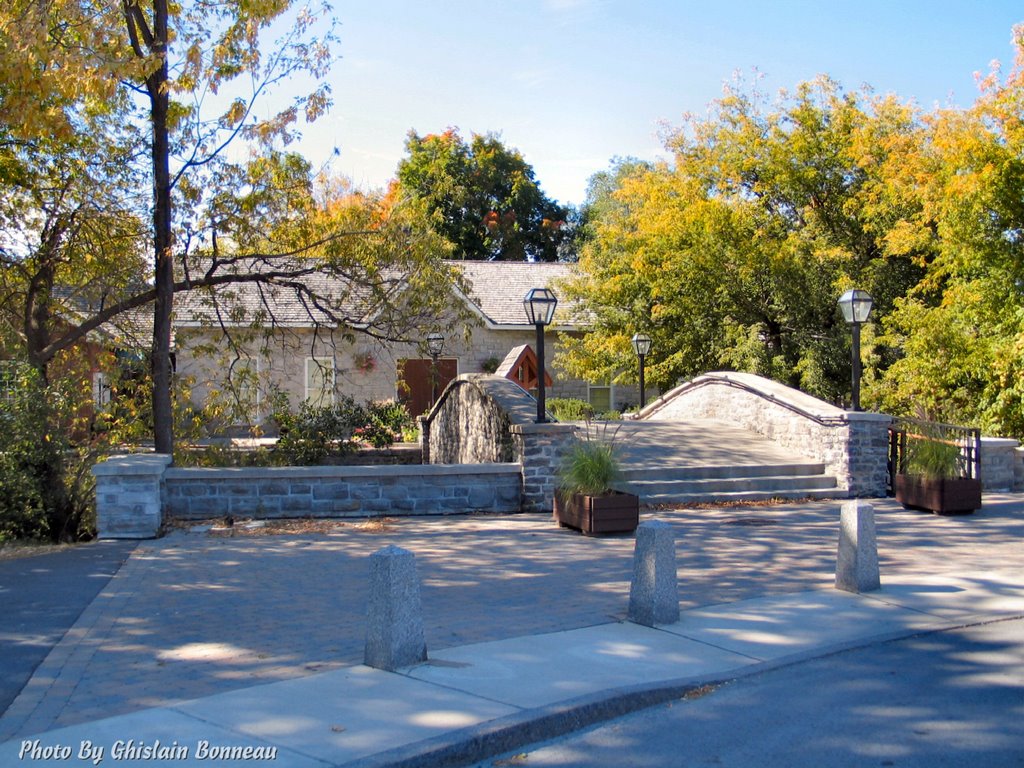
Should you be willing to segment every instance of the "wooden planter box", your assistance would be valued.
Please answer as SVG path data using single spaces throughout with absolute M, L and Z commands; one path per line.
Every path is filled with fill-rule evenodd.
M 941 514 L 968 514 L 981 507 L 981 480 L 966 478 L 925 478 L 921 476 L 897 474 L 895 478 L 895 497 L 904 507 L 928 510 Z
M 612 491 L 600 496 L 592 496 L 577 494 L 565 498 L 560 492 L 554 495 L 554 518 L 561 525 L 577 529 L 585 534 L 614 533 L 628 533 L 635 530 L 639 521 L 639 497 L 633 494 Z

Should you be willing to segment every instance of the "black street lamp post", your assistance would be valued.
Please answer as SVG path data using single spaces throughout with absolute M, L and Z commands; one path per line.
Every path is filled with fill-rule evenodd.
M 652 339 L 648 335 L 641 333 L 636 333 L 631 339 L 633 347 L 639 359 L 639 373 L 640 407 L 642 411 L 646 404 L 645 377 L 645 359 L 651 348 L 652 344 Z
M 851 410 L 860 412 L 860 389 L 861 367 L 860 342 L 860 328 L 863 323 L 867 322 L 872 308 L 873 298 L 866 292 L 859 289 L 852 289 L 845 292 L 840 298 L 838 302 L 845 321 L 851 326 L 852 336 L 851 361 L 852 365 L 852 379 Z
M 431 372 L 431 402 L 430 407 L 432 408 L 437 399 L 437 363 L 443 349 L 444 341 L 444 336 L 437 332 L 433 332 L 427 335 L 427 348 L 432 361 Z
M 536 423 L 546 423 L 545 379 L 544 330 L 546 326 L 551 324 L 557 303 L 557 298 L 553 292 L 545 288 L 533 288 L 525 296 L 523 302 L 525 312 L 530 323 L 534 325 L 536 330 L 538 392 L 537 401 L 537 414 Z

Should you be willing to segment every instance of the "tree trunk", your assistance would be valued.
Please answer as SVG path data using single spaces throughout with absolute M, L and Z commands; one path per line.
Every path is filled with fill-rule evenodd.
M 167 0 L 154 0 L 154 35 L 153 52 L 162 58 L 162 65 L 146 80 L 151 103 L 152 151 L 154 190 L 154 210 L 153 214 L 156 300 L 155 300 L 151 366 L 153 385 L 152 399 L 155 449 L 157 453 L 171 454 L 173 449 L 173 418 L 171 392 L 171 372 L 170 355 L 174 276 L 172 246 L 172 211 L 168 117 L 169 99 L 169 80 L 167 62 L 168 17 Z
M 41 267 L 30 278 L 27 292 L 24 323 L 24 329 L 28 361 L 37 371 L 44 386 L 49 382 L 47 374 L 49 358 L 43 354 L 50 342 L 52 291 L 55 279 L 55 270 L 51 262 L 43 258 Z

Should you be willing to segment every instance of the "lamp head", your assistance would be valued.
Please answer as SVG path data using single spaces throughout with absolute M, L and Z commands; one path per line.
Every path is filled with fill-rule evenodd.
M 433 332 L 428 335 L 426 340 L 428 352 L 432 356 L 439 356 L 443 350 L 444 340 L 444 336 L 437 332 Z
M 557 304 L 557 298 L 553 292 L 546 288 L 532 288 L 523 299 L 523 306 L 530 324 L 546 326 L 551 324 Z
M 638 356 L 646 356 L 650 351 L 652 344 L 652 340 L 649 335 L 642 333 L 638 333 L 633 335 L 631 342 L 635 351 Z
M 838 302 L 845 321 L 850 324 L 861 324 L 868 320 L 873 304 L 873 299 L 867 292 L 859 289 L 850 289 L 841 296 Z

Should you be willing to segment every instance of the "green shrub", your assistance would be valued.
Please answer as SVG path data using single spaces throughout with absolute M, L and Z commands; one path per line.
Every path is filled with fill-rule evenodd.
M 547 408 L 558 421 L 562 422 L 587 420 L 594 417 L 594 409 L 589 403 L 581 399 L 569 398 L 547 398 L 546 403 Z
M 379 448 L 390 447 L 410 420 L 401 405 L 392 402 L 370 403 L 365 406 L 357 404 L 353 398 L 346 396 L 333 405 L 314 406 L 304 401 L 296 414 L 289 411 L 287 399 L 283 397 L 276 398 L 273 418 L 279 428 L 280 434 L 276 448 L 278 461 L 288 464 L 311 465 L 323 462 L 327 457 L 348 455 L 356 452 L 363 443 Z
M 83 398 L 91 395 L 91 388 L 83 392 L 73 379 L 47 386 L 30 366 L 7 363 L 4 379 L 4 398 L 0 406 L 0 540 L 21 539 L 72 541 L 90 537 L 94 532 L 94 481 L 91 472 L 101 441 L 89 436 L 83 428 L 82 409 Z M 77 442 L 72 444 L 72 435 L 76 435 Z
M 0 456 L 0 543 L 14 540 L 48 538 L 49 527 L 41 493 L 36 480 L 26 473 L 11 454 L 3 452 Z
M 328 455 L 343 455 L 355 452 L 359 448 L 354 436 L 357 428 L 366 424 L 368 420 L 365 410 L 349 397 L 344 397 L 339 403 L 325 406 L 314 406 L 307 402 L 301 404 L 296 414 L 287 409 L 275 412 L 274 419 L 281 430 L 276 449 L 288 463 L 302 465 L 320 464 Z
M 367 441 L 376 448 L 385 448 L 402 438 L 406 431 L 415 426 L 404 406 L 394 401 L 379 401 L 367 404 L 367 411 L 369 418 L 369 423 L 363 434 Z

